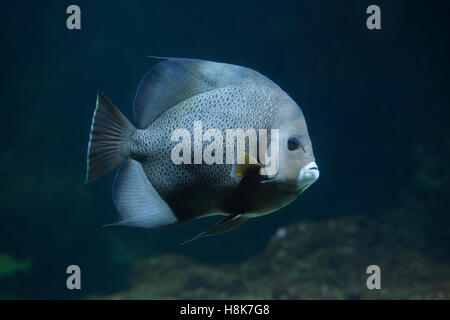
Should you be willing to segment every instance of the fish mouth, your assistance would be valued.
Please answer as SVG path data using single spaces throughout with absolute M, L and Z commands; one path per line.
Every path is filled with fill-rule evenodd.
M 286 182 L 288 181 L 283 182 L 281 179 L 277 179 L 277 175 L 267 177 L 260 183 L 277 183 L 280 188 L 286 191 L 302 193 L 304 191 L 318 179 L 320 174 L 318 166 L 315 162 L 311 162 L 305 166 L 301 169 L 297 179 L 292 182 Z
M 313 161 L 308 164 L 302 168 L 299 175 L 297 180 L 297 184 L 300 188 L 300 192 L 302 192 L 312 184 L 319 178 L 320 173 L 318 167 L 318 165 Z

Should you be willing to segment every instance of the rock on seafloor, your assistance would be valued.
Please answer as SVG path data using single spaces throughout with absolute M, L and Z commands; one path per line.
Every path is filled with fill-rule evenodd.
M 309 222 L 300 222 L 281 228 L 275 232 L 264 252 L 240 263 L 230 264 L 202 264 L 180 255 L 164 255 L 139 262 L 133 267 L 130 277 L 129 289 L 112 295 L 91 298 L 122 299 L 450 299 L 450 261 L 437 259 L 427 255 L 422 248 L 413 241 L 408 241 L 415 235 L 409 234 L 408 228 L 387 228 L 380 219 L 371 219 L 361 216 L 353 216 L 338 219 Z M 367 266 L 376 264 L 381 268 L 381 290 L 367 290 L 366 281 L 369 276 L 366 272 Z

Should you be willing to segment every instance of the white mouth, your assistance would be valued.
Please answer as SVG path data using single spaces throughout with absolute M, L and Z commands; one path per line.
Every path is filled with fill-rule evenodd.
M 299 176 L 297 180 L 297 184 L 300 188 L 302 192 L 318 179 L 320 174 L 319 173 L 318 167 L 316 163 L 314 162 L 310 162 L 310 163 L 302 168 L 300 172 Z

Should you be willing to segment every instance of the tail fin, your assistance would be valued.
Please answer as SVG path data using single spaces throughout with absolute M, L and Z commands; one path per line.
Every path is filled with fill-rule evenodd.
M 97 102 L 92 121 L 87 156 L 87 162 L 86 183 L 93 182 L 113 169 L 125 160 L 130 157 L 130 148 L 128 142 L 132 136 L 136 129 L 110 100 L 98 91 L 97 98 Z

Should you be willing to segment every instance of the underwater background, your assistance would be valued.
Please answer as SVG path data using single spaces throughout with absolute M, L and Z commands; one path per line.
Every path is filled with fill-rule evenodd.
M 0 140 L 0 298 L 5 299 L 155 299 L 174 298 L 199 299 L 260 298 L 271 299 L 450 299 L 450 152 L 449 29 L 450 3 L 446 1 L 233 1 L 130 1 L 122 2 L 92 1 L 31 1 L 2 3 L 0 23 L 2 72 L 0 102 L 2 121 Z M 304 113 L 322 177 L 292 204 L 221 236 L 206 238 L 181 246 L 180 242 L 217 221 L 215 216 L 175 227 L 148 230 L 132 228 L 100 228 L 118 218 L 110 195 L 114 172 L 92 184 L 84 185 L 88 137 L 97 90 L 103 92 L 132 120 L 132 101 L 141 78 L 158 62 L 146 55 L 189 57 L 230 63 L 254 68 L 278 84 L 300 105 Z M 66 267 L 79 264 L 82 272 L 81 290 L 66 289 Z M 73 3 L 81 7 L 81 30 L 66 29 L 66 8 Z M 366 29 L 366 8 L 373 3 L 381 7 L 381 30 Z M 366 267 L 373 264 L 381 266 L 381 290 L 366 289 Z

